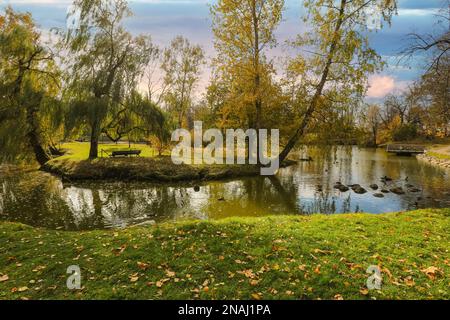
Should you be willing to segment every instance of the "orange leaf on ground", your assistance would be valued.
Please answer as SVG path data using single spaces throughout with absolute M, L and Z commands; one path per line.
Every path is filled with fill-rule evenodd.
M 261 300 L 261 298 L 260 294 L 256 293 L 254 293 L 251 295 L 253 299 L 257 300 Z
M 423 269 L 420 270 L 427 275 L 429 279 L 433 280 L 435 279 L 437 274 L 443 272 L 440 269 L 434 266 L 433 266 Z

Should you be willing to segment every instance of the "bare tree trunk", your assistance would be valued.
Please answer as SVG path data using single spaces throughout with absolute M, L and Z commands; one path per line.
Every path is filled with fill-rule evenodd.
M 378 130 L 376 126 L 374 126 L 373 129 L 373 146 L 376 147 L 377 147 L 377 136 Z
M 310 121 L 312 115 L 316 109 L 323 91 L 325 85 L 328 79 L 329 73 L 337 47 L 338 43 L 340 39 L 339 33 L 341 29 L 342 25 L 344 21 L 344 14 L 346 5 L 348 0 L 341 0 L 340 10 L 339 15 L 334 32 L 333 39 L 328 52 L 325 66 L 322 73 L 321 79 L 316 89 L 316 91 L 304 115 L 303 119 L 300 124 L 293 136 L 291 137 L 281 153 L 280 152 L 279 159 L 280 163 L 285 160 L 288 155 L 292 150 L 295 146 L 299 139 L 303 134 Z

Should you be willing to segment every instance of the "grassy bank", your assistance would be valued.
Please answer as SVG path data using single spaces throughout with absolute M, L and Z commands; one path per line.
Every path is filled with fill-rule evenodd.
M 215 180 L 240 177 L 260 174 L 260 167 L 253 165 L 174 165 L 169 155 L 157 156 L 157 152 L 147 145 L 132 145 L 130 149 L 138 149 L 142 152 L 140 157 L 120 158 L 110 158 L 105 154 L 100 158 L 93 160 L 87 160 L 89 152 L 89 143 L 69 143 L 63 145 L 62 148 L 65 152 L 64 156 L 56 158 L 48 162 L 42 169 L 60 176 L 69 180 L 110 180 L 133 181 L 173 182 L 182 181 Z M 127 149 L 128 145 L 119 145 L 109 144 L 100 146 L 98 150 L 105 150 L 110 151 L 116 149 Z M 286 161 L 281 165 L 285 166 L 293 164 L 293 161 Z M 99 155 L 103 155 L 100 151 Z
M 421 155 L 418 156 L 418 158 L 428 162 L 428 163 L 446 168 L 450 168 L 450 145 L 437 145 L 433 146 L 430 146 L 426 152 L 425 154 Z
M 259 167 L 250 165 L 174 165 L 170 157 L 164 156 L 163 157 L 147 158 L 105 158 L 89 160 L 55 159 L 44 165 L 42 169 L 72 181 L 79 180 L 109 180 L 132 181 L 173 182 L 185 181 L 208 180 L 213 180 L 239 177 L 243 176 L 256 175 L 260 173 Z
M 350 215 L 273 217 L 253 219 L 236 218 L 212 222 L 183 222 L 133 228 L 117 231 L 99 231 L 74 233 L 43 230 L 12 223 L 0 223 L 0 299 L 196 299 L 372 299 L 450 299 L 450 255 L 449 251 L 450 209 L 376 215 L 354 214 Z M 66 268 L 71 265 L 80 265 L 82 278 L 82 290 L 72 292 L 66 288 Z M 379 265 L 382 271 L 383 284 L 380 292 L 366 289 L 367 269 L 370 265 Z

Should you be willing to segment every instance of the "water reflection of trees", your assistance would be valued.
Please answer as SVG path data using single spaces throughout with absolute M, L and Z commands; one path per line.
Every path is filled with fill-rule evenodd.
M 366 211 L 371 212 L 392 211 L 422 207 L 448 206 L 449 194 L 445 194 L 449 186 L 448 171 L 424 164 L 419 164 L 415 158 L 401 158 L 388 155 L 381 150 L 331 147 L 318 148 L 305 148 L 300 151 L 300 158 L 310 156 L 315 160 L 282 169 L 276 177 L 250 177 L 229 181 L 203 183 L 197 193 L 191 185 L 179 184 L 170 186 L 147 183 L 123 183 L 101 182 L 65 185 L 58 179 L 43 172 L 25 172 L 0 176 L 0 218 L 51 228 L 62 228 L 76 230 L 123 226 L 148 220 L 164 221 L 188 217 L 204 219 L 234 216 L 258 216 L 272 214 L 303 214 Z M 385 199 L 375 199 L 369 186 L 372 182 L 388 189 L 396 185 L 401 186 L 406 190 L 409 183 L 424 191 L 417 193 L 407 193 L 402 196 L 387 194 Z M 365 195 L 356 195 L 350 191 L 344 194 L 332 187 L 338 180 L 345 184 L 358 183 L 370 191 Z M 392 177 L 395 181 L 384 185 L 379 178 L 385 175 Z
M 1 182 L 2 186 L 1 195 L 2 200 L 1 213 L 11 221 L 16 221 L 32 225 L 36 225 L 45 226 L 51 228 L 70 227 L 73 223 L 73 217 L 68 210 L 67 205 L 58 192 L 62 187 L 62 183 L 58 180 L 47 174 L 40 173 L 31 173 L 3 176 Z

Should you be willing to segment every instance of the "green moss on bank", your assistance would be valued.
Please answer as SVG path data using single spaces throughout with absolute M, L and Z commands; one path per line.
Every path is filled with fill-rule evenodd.
M 449 251 L 450 209 L 442 209 L 380 215 L 351 214 L 347 215 L 275 216 L 264 218 L 233 218 L 220 221 L 167 223 L 155 226 L 135 227 L 117 231 L 67 232 L 43 230 L 13 223 L 0 223 L 0 299 L 196 299 L 341 299 L 450 299 L 450 255 Z M 370 291 L 366 289 L 367 269 L 370 265 L 379 265 L 382 271 L 383 284 L 381 291 Z M 66 289 L 66 268 L 71 265 L 80 265 L 83 290 L 73 291 Z

